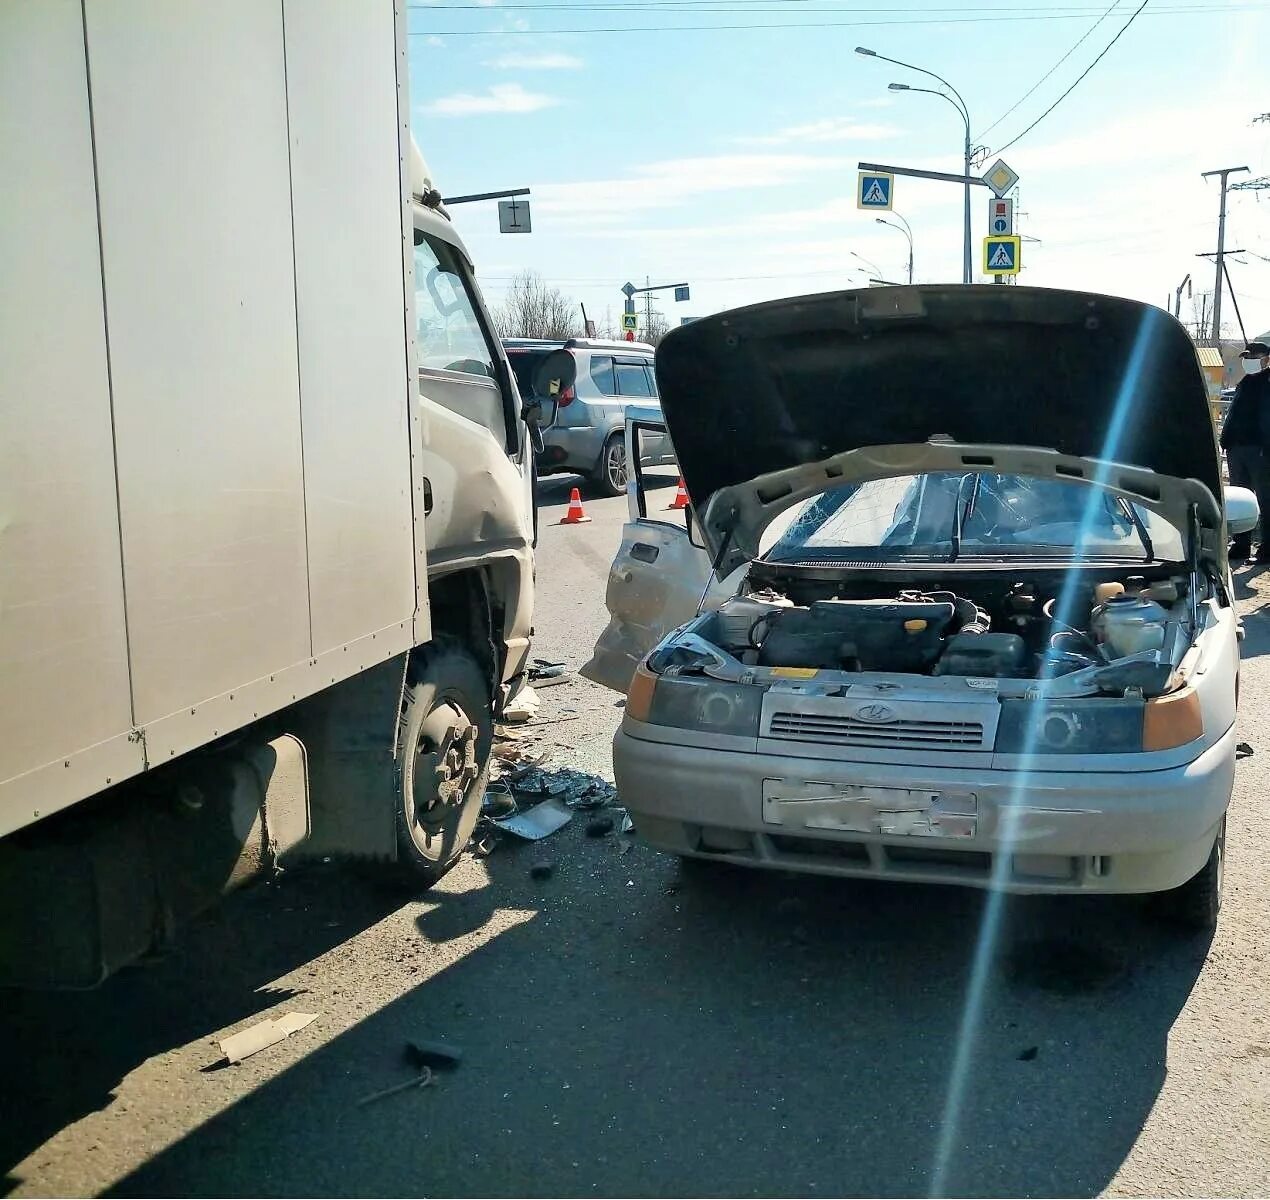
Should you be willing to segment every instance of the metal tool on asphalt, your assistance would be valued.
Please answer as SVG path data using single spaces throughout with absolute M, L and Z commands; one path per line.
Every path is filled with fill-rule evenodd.
M 424 1088 L 436 1085 L 432 1069 L 425 1065 L 420 1067 L 418 1076 L 368 1095 L 357 1101 L 357 1106 L 362 1107 L 393 1095 L 417 1088 Z
M 559 520 L 559 524 L 574 524 L 591 522 L 591 518 L 586 515 L 582 505 L 579 488 L 574 487 L 571 491 L 567 512 L 565 516 Z
M 675 496 L 667 510 L 682 510 L 687 508 L 689 504 L 689 499 L 683 478 L 679 478 Z

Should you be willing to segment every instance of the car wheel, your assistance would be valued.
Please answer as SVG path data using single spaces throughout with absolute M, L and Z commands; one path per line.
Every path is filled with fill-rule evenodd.
M 602 494 L 608 496 L 625 494 L 628 476 L 624 436 L 619 433 L 611 436 L 605 443 L 598 466 L 592 477 L 595 484 Z
M 1215 928 L 1221 908 L 1224 871 L 1224 851 L 1226 820 L 1224 816 L 1208 860 L 1196 875 L 1179 887 L 1159 895 L 1158 899 L 1161 913 L 1171 924 L 1190 932 L 1210 932 Z
M 475 659 L 458 641 L 439 634 L 414 671 L 404 694 L 398 738 L 399 785 L 397 811 L 398 865 L 413 883 L 431 886 L 449 870 L 469 841 L 479 817 L 488 775 L 493 735 L 493 720 L 489 681 Z

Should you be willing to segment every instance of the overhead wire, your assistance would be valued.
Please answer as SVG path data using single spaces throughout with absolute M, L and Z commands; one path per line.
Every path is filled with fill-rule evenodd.
M 1041 87 L 1094 32 L 1118 6 L 1122 0 L 1112 0 L 1111 4 L 1094 23 L 1040 79 L 1009 108 L 978 134 L 981 139 L 1015 111 Z
M 796 21 L 753 23 L 654 24 L 560 28 L 458 30 L 434 27 L 409 31 L 409 36 L 482 37 L 569 35 L 702 32 L 761 31 L 840 28 L 948 26 L 1044 22 L 1074 20 L 1098 10 L 1083 10 L 1007 16 L 946 17 L 833 21 Z M 1264 11 L 1266 4 L 1198 3 L 1158 9 L 1159 16 Z M 632 5 L 628 11 L 650 11 L 642 5 Z M 426 5 L 414 11 L 431 11 L 439 6 Z M 496 10 L 481 6 L 483 12 L 492 12 Z
M 1111 40 L 1067 89 L 1039 116 L 1021 132 L 1003 146 L 994 151 L 999 154 L 1016 144 L 1046 118 L 1088 75 L 1115 45 L 1149 4 L 1150 0 L 1143 1 Z

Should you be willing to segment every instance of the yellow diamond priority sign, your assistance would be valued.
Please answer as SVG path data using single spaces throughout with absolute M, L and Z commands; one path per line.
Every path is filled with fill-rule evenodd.
M 997 159 L 982 177 L 984 181 L 998 198 L 1003 198 L 1019 181 L 1019 175 L 1001 159 Z
M 992 275 L 1018 275 L 1021 269 L 1021 237 L 1016 236 L 990 236 L 984 239 L 984 273 Z

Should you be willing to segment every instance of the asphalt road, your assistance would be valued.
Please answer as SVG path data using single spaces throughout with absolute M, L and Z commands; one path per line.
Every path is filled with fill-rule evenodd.
M 1239 576 L 1247 620 L 1242 733 L 1261 753 L 1241 762 L 1228 839 L 1227 905 L 1216 938 L 1177 939 L 1133 901 L 1009 900 L 987 950 L 982 1005 L 963 1021 L 970 970 L 990 906 L 978 893 L 728 873 L 703 880 L 621 836 L 586 838 L 584 815 L 538 846 L 502 844 L 488 859 L 466 858 L 432 894 L 406 899 L 341 869 L 317 868 L 231 898 L 162 960 L 129 970 L 92 995 L 5 996 L 0 1167 L 15 1194 L 807 1195 L 928 1195 L 938 1160 L 946 1192 L 986 1195 L 1249 1195 L 1270 1193 L 1270 873 L 1265 844 L 1270 686 L 1270 576 Z M 588 501 L 591 525 L 556 526 L 571 479 L 544 482 L 536 653 L 579 665 L 604 623 L 603 584 L 624 516 L 624 500 Z M 525 747 L 551 751 L 551 763 L 609 775 L 608 743 L 620 713 L 612 694 L 578 679 L 542 692 L 544 723 L 524 730 Z M 456 1042 L 467 1057 L 437 1085 L 358 1108 L 357 1099 L 410 1075 L 400 1051 L 412 1036 Z M 314 1024 L 235 1068 L 216 1068 L 218 1037 L 287 1011 L 317 1012 Z M 555 875 L 535 882 L 528 867 L 549 856 Z M 958 1045 L 966 1070 L 953 1081 Z

